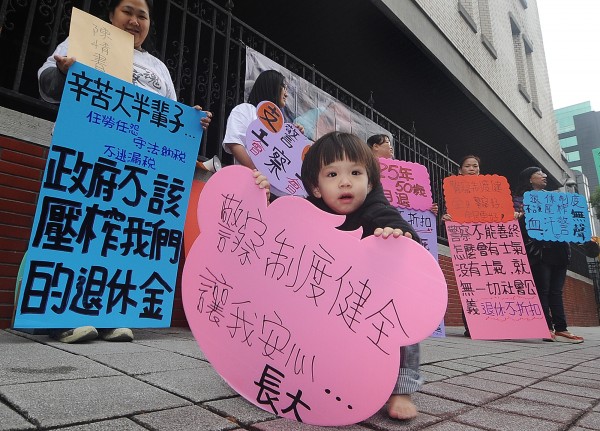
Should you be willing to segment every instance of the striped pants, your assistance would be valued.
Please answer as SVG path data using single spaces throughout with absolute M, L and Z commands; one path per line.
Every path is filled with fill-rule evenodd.
M 420 355 L 420 349 L 419 344 L 414 344 L 412 345 L 401 347 L 400 352 L 401 358 L 398 378 L 392 394 L 396 395 L 403 394 L 411 394 L 419 390 L 425 381 L 419 371 Z

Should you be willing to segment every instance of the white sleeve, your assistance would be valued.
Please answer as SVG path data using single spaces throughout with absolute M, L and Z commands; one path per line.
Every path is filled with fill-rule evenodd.
M 226 130 L 222 146 L 227 153 L 231 153 L 226 144 L 239 144 L 245 147 L 246 133 L 248 127 L 253 120 L 257 118 L 256 112 L 256 108 L 252 105 L 248 103 L 244 103 L 234 107 L 229 116 L 227 122 Z
M 57 93 L 56 85 L 60 85 L 64 86 L 64 75 L 57 69 L 56 62 L 54 59 L 54 55 L 65 56 L 67 55 L 68 45 L 68 38 L 56 47 L 56 48 L 52 55 L 49 56 L 44 63 L 38 70 L 38 85 L 40 94 L 42 99 L 50 103 L 60 103 L 60 98 L 58 95 L 62 94 L 62 89 L 57 94 L 51 95 L 50 93 Z M 45 79 L 40 79 L 44 71 L 51 68 L 55 69 L 46 73 L 55 74 L 58 78 L 62 79 L 62 83 L 57 83 L 57 79 L 53 79 L 50 75 L 46 75 Z M 56 75 L 57 73 L 63 76 Z

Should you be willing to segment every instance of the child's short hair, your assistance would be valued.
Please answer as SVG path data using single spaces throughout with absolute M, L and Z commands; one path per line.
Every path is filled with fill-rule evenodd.
M 352 162 L 361 164 L 365 166 L 370 184 L 372 185 L 380 181 L 380 169 L 379 164 L 372 151 L 365 142 L 355 135 L 349 133 L 337 132 L 331 132 L 324 135 L 315 142 L 306 153 L 302 164 L 301 173 L 301 178 L 306 191 L 313 196 L 313 191 L 318 185 L 318 178 L 321 168 L 332 163 L 346 159 Z

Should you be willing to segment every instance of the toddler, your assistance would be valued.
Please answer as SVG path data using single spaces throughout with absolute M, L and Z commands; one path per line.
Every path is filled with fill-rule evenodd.
M 348 133 L 331 132 L 318 139 L 310 148 L 306 154 L 302 165 L 301 178 L 312 203 L 322 210 L 331 213 L 345 215 L 346 219 L 339 229 L 351 232 L 361 226 L 363 231 L 362 238 L 372 235 L 384 238 L 406 236 L 420 242 L 416 233 L 412 228 L 389 203 L 384 194 L 380 179 L 380 170 L 378 162 L 365 142 L 356 136 Z M 410 396 L 422 386 L 423 379 L 419 372 L 419 344 L 401 347 L 401 358 L 398 380 L 387 404 L 388 416 L 397 419 L 411 419 L 417 415 L 417 410 Z

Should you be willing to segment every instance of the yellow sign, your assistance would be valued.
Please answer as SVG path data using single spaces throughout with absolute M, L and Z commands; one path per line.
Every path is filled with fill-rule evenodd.
M 75 57 L 77 61 L 130 83 L 132 83 L 134 39 L 133 35 L 126 32 L 92 15 L 73 7 L 70 27 L 68 53 L 68 57 Z

